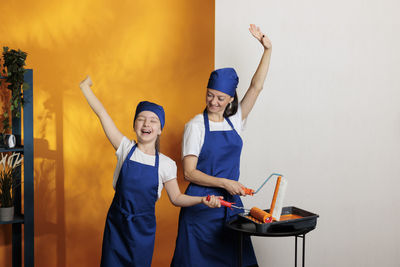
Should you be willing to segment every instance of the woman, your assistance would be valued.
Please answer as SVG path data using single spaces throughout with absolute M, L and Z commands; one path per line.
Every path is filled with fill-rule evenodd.
M 218 199 L 214 196 L 208 201 L 203 197 L 194 197 L 181 194 L 176 179 L 176 164 L 172 159 L 158 152 L 159 137 L 165 124 L 165 116 L 164 109 L 157 104 L 145 101 L 138 103 L 134 119 L 134 130 L 137 136 L 137 143 L 128 139 L 117 128 L 101 103 L 91 91 L 92 80 L 88 77 L 79 85 L 89 104 L 99 118 L 107 137 L 116 151 L 118 162 L 114 174 L 113 185 L 115 189 L 115 194 L 107 216 L 103 239 L 101 266 L 123 266 L 150 267 L 153 253 L 156 226 L 155 213 L 155 203 L 160 196 L 164 184 L 170 200 L 176 206 L 186 207 L 202 203 L 210 207 L 220 206 Z
M 250 25 L 250 32 L 265 48 L 259 65 L 252 79 L 250 86 L 239 105 L 236 92 L 238 81 L 237 73 L 231 68 L 220 69 L 211 73 L 206 94 L 206 108 L 203 113 L 193 118 L 185 127 L 183 146 L 183 165 L 185 178 L 191 182 L 186 190 L 186 194 L 194 196 L 209 195 L 220 195 L 242 207 L 240 196 L 244 195 L 243 185 L 238 182 L 242 141 L 240 134 L 243 122 L 251 111 L 262 89 L 268 70 L 272 46 L 270 40 L 254 25 Z M 237 247 L 236 235 L 225 227 L 226 222 L 233 219 L 241 211 L 224 208 L 209 210 L 199 206 L 181 209 L 176 247 L 171 266 L 182 267 L 210 266 L 215 267 L 236 266 L 236 258 L 235 254 Z M 244 242 L 243 261 L 245 266 L 257 266 L 257 264 L 250 238 L 246 238 Z

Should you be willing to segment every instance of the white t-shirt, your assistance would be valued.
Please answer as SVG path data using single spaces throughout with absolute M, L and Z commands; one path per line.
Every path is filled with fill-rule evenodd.
M 182 143 L 182 158 L 188 155 L 193 155 L 198 157 L 201 151 L 202 147 L 204 143 L 205 131 L 205 127 L 204 122 L 203 113 L 197 115 L 186 124 Z M 233 115 L 229 117 L 229 118 L 238 134 L 241 135 L 242 130 L 244 130 L 245 120 L 242 120 L 242 113 L 241 108 L 239 103 L 238 111 Z M 209 125 L 210 131 L 229 131 L 233 130 L 229 124 L 225 118 L 223 122 L 214 122 L 209 120 Z
M 177 177 L 177 167 L 175 161 L 163 154 L 159 152 L 159 170 L 158 168 L 159 175 L 158 194 L 158 198 L 160 198 L 163 185 L 166 182 Z M 115 190 L 116 185 L 123 163 L 128 155 L 130 151 L 135 144 L 135 141 L 131 140 L 124 136 L 119 147 L 116 152 L 118 162 L 114 172 L 113 181 L 113 186 Z M 137 147 L 129 160 L 152 166 L 155 166 L 155 155 L 149 155 L 144 153 Z

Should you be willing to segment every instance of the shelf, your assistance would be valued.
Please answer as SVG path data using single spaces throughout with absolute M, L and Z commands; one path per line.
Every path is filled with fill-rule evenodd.
M 0 225 L 12 224 L 12 267 L 34 267 L 34 162 L 33 119 L 33 71 L 29 68 L 24 74 L 24 79 L 31 89 L 24 91 L 24 99 L 26 99 L 23 110 L 23 118 L 12 118 L 12 133 L 17 137 L 17 144 L 21 144 L 21 136 L 24 136 L 23 140 L 24 146 L 20 145 L 11 149 L 4 147 L 0 148 L 0 153 L 16 152 L 24 154 L 23 171 L 20 175 L 24 177 L 24 181 L 22 185 L 15 190 L 14 208 L 15 214 L 13 220 L 9 221 L 0 221 Z M 1 78 L 0 82 L 5 81 Z M 23 214 L 20 213 L 23 209 Z
M 1 221 L 0 219 L 0 225 L 3 224 L 11 224 L 24 223 L 24 215 L 14 215 L 14 219 L 10 221 Z
M 23 153 L 24 151 L 24 147 L 22 146 L 18 146 L 16 147 L 8 149 L 10 148 L 8 148 L 0 147 L 0 153 L 5 152 L 19 152 Z

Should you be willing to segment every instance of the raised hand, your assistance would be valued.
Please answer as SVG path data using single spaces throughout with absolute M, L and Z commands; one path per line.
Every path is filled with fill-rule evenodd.
M 86 87 L 87 86 L 91 87 L 93 84 L 93 83 L 89 75 L 80 83 L 80 88 Z
M 250 24 L 250 26 L 249 30 L 254 37 L 263 45 L 265 49 L 270 49 L 272 46 L 272 44 L 268 37 L 260 30 L 260 28 L 253 24 Z

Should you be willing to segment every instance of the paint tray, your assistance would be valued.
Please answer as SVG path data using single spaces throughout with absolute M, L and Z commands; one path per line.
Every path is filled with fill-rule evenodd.
M 272 234 L 281 235 L 310 230 L 314 229 L 316 226 L 318 215 L 299 208 L 292 206 L 287 207 L 283 207 L 280 219 L 280 221 L 276 221 L 269 223 L 264 223 L 258 220 L 253 217 L 248 213 L 243 213 L 239 214 L 240 221 L 246 223 L 255 225 L 255 230 L 254 227 L 250 227 L 249 231 L 262 234 Z M 243 225 L 241 226 L 244 228 L 249 228 Z M 269 209 L 263 211 L 265 211 L 269 213 Z

